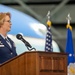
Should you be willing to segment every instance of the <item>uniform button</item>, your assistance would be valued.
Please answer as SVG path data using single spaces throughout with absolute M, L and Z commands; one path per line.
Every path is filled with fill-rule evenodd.
M 11 55 L 13 54 L 12 52 Z

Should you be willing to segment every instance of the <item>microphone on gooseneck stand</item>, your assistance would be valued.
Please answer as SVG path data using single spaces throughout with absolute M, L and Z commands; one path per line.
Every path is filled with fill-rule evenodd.
M 31 48 L 33 47 L 28 43 L 30 42 L 28 42 L 23 38 L 22 34 L 17 34 L 16 37 L 17 39 L 22 41 L 25 45 L 29 51 L 34 50 L 32 49 L 37 50 L 35 48 Z

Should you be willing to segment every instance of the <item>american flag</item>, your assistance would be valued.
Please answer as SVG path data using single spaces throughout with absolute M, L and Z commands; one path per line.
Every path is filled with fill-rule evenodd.
M 52 42 L 52 38 L 51 27 L 51 22 L 49 20 L 47 23 L 47 31 L 46 38 L 45 47 L 45 51 L 48 52 L 53 52 Z

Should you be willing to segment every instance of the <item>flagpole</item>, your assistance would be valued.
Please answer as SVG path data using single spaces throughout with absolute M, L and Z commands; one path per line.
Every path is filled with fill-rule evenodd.
M 48 20 L 50 20 L 50 11 L 48 11 L 47 16 Z
M 74 68 L 75 64 L 74 49 L 73 44 L 72 31 L 72 26 L 70 24 L 71 19 L 70 14 L 68 14 L 67 19 L 67 35 L 66 48 L 66 53 L 68 53 L 68 64 L 67 62 L 68 68 L 67 66 L 68 70 L 67 73 L 68 71 L 68 75 L 75 75 L 75 66 Z
M 51 15 L 50 11 L 48 11 L 47 16 L 47 24 L 50 28 L 51 24 L 50 17 L 51 19 L 50 15 L 51 17 L 50 13 Z
M 48 11 L 47 16 L 47 29 L 46 38 L 45 47 L 45 51 L 48 52 L 53 52 L 52 39 L 51 26 L 50 15 L 50 11 Z
M 70 24 L 71 18 L 69 13 L 66 19 L 67 19 L 67 28 L 70 28 L 71 32 L 72 30 L 72 26 Z
M 67 24 L 70 25 L 71 18 L 69 13 L 68 15 L 67 18 Z

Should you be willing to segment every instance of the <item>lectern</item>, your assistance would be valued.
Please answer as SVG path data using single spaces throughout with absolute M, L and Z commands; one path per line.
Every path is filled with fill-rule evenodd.
M 30 52 L 26 52 L 18 56 L 13 58 L 10 60 L 9 60 L 1 65 L 0 66 L 0 75 L 67 75 L 67 54 L 66 53 L 62 53 L 50 52 L 36 51 L 32 51 Z

